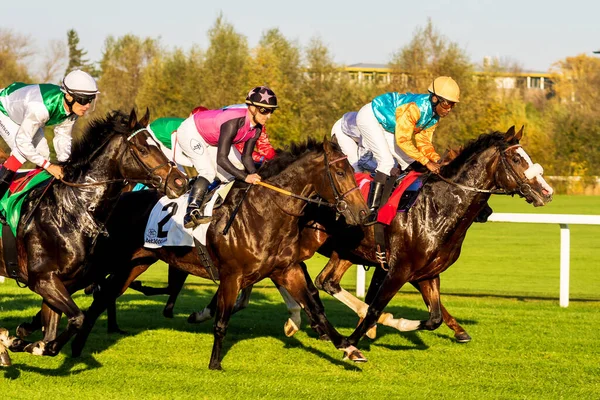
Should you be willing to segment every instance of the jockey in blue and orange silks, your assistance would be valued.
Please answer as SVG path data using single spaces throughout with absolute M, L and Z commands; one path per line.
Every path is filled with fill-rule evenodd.
M 440 166 L 439 162 L 440 158 L 432 143 L 433 134 L 439 120 L 448 115 L 459 99 L 460 90 L 453 78 L 442 76 L 435 79 L 428 88 L 429 93 L 421 94 L 391 92 L 380 95 L 361 108 L 358 113 L 347 113 L 333 126 L 332 133 L 336 137 L 343 152 L 349 156 L 349 162 L 359 171 L 359 162 L 367 153 L 371 153 L 377 164 L 375 178 L 370 190 L 367 202 L 371 211 L 368 224 L 376 221 L 378 208 L 388 199 L 382 199 L 383 189 L 396 163 L 404 170 L 415 162 L 435 173 L 439 173 Z
M 251 90 L 248 94 L 245 102 L 249 108 L 232 108 L 213 110 L 205 110 L 193 113 L 190 117 L 184 120 L 177 131 L 177 142 L 185 156 L 189 158 L 199 174 L 190 192 L 188 209 L 184 221 L 184 226 L 188 229 L 211 219 L 202 215 L 199 208 L 205 195 L 209 185 L 215 178 L 219 170 L 234 178 L 252 184 L 261 180 L 257 173 L 252 157 L 252 152 L 264 126 L 278 106 L 276 94 L 266 86 L 260 86 Z M 245 143 L 242 155 L 233 147 L 238 143 Z M 235 157 L 242 161 L 236 166 L 231 160 L 233 151 Z

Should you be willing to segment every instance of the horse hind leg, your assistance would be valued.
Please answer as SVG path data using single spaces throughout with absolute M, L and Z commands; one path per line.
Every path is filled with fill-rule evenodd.
M 284 332 L 287 337 L 291 337 L 300 330 L 301 322 L 301 309 L 300 304 L 295 301 L 294 299 L 285 288 L 281 286 L 276 284 L 276 286 L 280 293 L 285 303 L 288 310 L 289 315 L 290 315 L 284 325 Z
M 7 367 L 13 365 L 5 343 L 9 342 L 9 334 L 8 330 L 4 328 L 0 328 L 0 367 Z

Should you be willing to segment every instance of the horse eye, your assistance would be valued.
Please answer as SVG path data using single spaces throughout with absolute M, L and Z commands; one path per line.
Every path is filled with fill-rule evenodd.
M 513 161 L 515 164 L 519 164 L 521 162 L 521 158 L 516 156 L 514 158 L 513 156 Z
M 341 176 L 339 177 L 343 177 L 345 174 L 345 172 L 341 170 L 337 171 L 336 170 L 336 175 Z
M 147 155 L 149 152 L 147 148 L 141 146 L 137 146 L 138 151 L 142 154 L 140 155 Z

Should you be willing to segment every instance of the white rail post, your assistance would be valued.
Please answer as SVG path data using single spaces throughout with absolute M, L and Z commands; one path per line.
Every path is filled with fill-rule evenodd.
M 365 296 L 366 274 L 364 267 L 361 265 L 356 265 L 357 270 L 356 287 L 356 296 L 359 297 L 363 297 Z
M 561 307 L 568 307 L 569 301 L 570 257 L 570 232 L 568 224 L 560 224 L 561 234 L 560 257 L 560 290 L 559 303 Z

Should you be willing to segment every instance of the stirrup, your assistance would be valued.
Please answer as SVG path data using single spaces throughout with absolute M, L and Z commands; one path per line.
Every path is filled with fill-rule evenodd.
M 367 216 L 365 223 L 364 221 L 363 225 L 366 226 L 370 226 L 375 224 L 378 223 L 378 219 L 377 221 L 379 209 L 377 209 L 373 211 Z
M 194 228 L 201 224 L 210 222 L 212 220 L 212 216 L 206 216 L 202 215 L 199 208 L 197 208 L 190 211 L 184 218 L 184 228 Z

